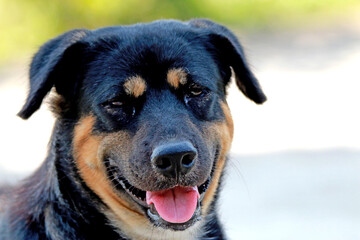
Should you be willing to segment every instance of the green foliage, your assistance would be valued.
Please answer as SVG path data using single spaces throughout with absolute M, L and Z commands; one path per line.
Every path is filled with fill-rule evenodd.
M 0 0 L 0 62 L 11 59 L 30 51 L 33 52 L 46 40 L 72 28 L 88 28 L 92 29 L 108 25 L 127 24 L 150 21 L 161 18 L 172 18 L 185 20 L 196 17 L 203 17 L 210 18 L 223 23 L 249 28 L 256 28 L 274 25 L 280 26 L 292 23 L 298 23 L 310 16 L 318 14 L 337 14 L 359 5 L 359 0 L 53 0 L 49 1 L 43 0 Z

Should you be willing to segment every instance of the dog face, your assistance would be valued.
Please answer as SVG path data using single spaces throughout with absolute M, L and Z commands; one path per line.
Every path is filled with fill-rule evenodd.
M 44 45 L 34 57 L 30 72 L 31 87 L 28 99 L 19 115 L 26 119 L 39 107 L 44 96 L 54 86 L 60 100 L 55 103 L 59 120 L 73 122 L 72 141 L 72 160 L 82 181 L 100 198 L 104 206 L 99 208 L 115 226 L 129 236 L 145 236 L 147 232 L 155 232 L 154 228 L 185 231 L 200 228 L 202 220 L 212 211 L 211 205 L 215 198 L 233 135 L 233 124 L 226 100 L 226 87 L 230 80 L 232 67 L 236 75 L 236 82 L 244 94 L 257 103 L 265 102 L 265 97 L 257 81 L 248 68 L 238 41 L 228 29 L 207 20 L 193 20 L 189 22 L 163 21 L 123 27 L 112 27 L 93 31 L 77 30 L 66 33 Z

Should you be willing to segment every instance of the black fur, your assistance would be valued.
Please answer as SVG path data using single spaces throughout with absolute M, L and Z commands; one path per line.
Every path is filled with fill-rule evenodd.
M 226 28 L 208 20 L 196 19 L 188 22 L 164 21 L 128 26 L 110 27 L 92 31 L 82 29 L 70 31 L 44 44 L 32 60 L 30 72 L 30 91 L 24 106 L 18 115 L 24 119 L 29 118 L 40 106 L 45 96 L 54 88 L 59 100 L 56 104 L 57 118 L 47 158 L 40 168 L 16 187 L 0 191 L 0 203 L 5 204 L 0 209 L 0 239 L 125 239 L 125 235 L 110 223 L 102 210 L 108 207 L 87 185 L 80 176 L 74 160 L 72 140 L 75 126 L 82 117 L 91 114 L 97 117 L 93 133 L 111 133 L 125 129 L 133 136 L 134 150 L 131 165 L 148 172 L 148 163 L 134 160 L 149 158 L 149 148 L 163 141 L 164 136 L 173 135 L 191 140 L 199 152 L 199 163 L 196 169 L 198 178 L 206 180 L 217 159 L 210 162 L 206 159 L 215 158 L 216 143 L 206 147 L 200 130 L 189 128 L 184 122 L 188 121 L 202 129 L 206 123 L 225 120 L 219 101 L 226 102 L 226 88 L 231 78 L 231 68 L 235 71 L 237 85 L 247 97 L 257 103 L 263 103 L 266 99 L 258 82 L 248 67 L 243 51 L 236 37 Z M 202 86 L 206 95 L 202 100 L 190 100 L 183 104 L 183 92 L 168 88 L 165 82 L 158 79 L 166 79 L 166 71 L 173 68 L 182 68 L 188 70 L 190 81 Z M 120 87 L 123 81 L 135 74 L 143 77 L 151 91 L 137 99 L 118 97 L 125 95 Z M 209 215 L 205 217 L 205 230 L 200 235 L 202 239 L 225 239 L 221 226 L 216 215 L 216 196 Z M 174 186 L 174 182 L 160 182 L 151 175 L 146 179 L 128 177 L 129 182 L 141 187 L 144 181 L 149 182 L 149 190 Z M 113 99 L 127 103 L 128 108 L 123 107 L 121 112 L 109 114 L 103 106 Z M 177 180 L 183 185 L 190 186 L 195 182 L 195 177 Z M 140 127 L 148 129 L 141 135 L 137 134 Z

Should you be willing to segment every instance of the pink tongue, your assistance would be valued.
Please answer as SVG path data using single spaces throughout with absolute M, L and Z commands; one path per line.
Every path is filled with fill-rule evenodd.
M 176 187 L 167 190 L 154 192 L 146 191 L 146 201 L 148 205 L 153 203 L 157 211 L 162 218 L 167 221 L 171 223 L 184 223 L 191 219 L 192 215 L 193 216 L 197 206 L 197 200 L 200 196 L 199 195 L 198 189 L 195 185 L 195 187 Z

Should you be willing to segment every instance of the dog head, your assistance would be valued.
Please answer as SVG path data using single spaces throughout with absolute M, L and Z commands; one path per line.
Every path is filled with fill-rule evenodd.
M 74 122 L 71 144 L 73 160 L 83 182 L 100 198 L 104 205 L 101 209 L 115 225 L 130 235 L 143 236 L 145 231 L 154 231 L 154 225 L 160 229 L 183 230 L 190 229 L 210 213 L 233 136 L 233 122 L 226 101 L 226 88 L 229 83 L 233 69 L 238 87 L 248 98 L 257 103 L 263 103 L 266 99 L 257 80 L 249 69 L 242 49 L 235 36 L 226 28 L 207 20 L 192 20 L 188 22 L 170 21 L 157 21 L 152 23 L 129 26 L 110 27 L 92 31 L 84 30 L 72 30 L 46 43 L 33 58 L 30 71 L 30 94 L 19 116 L 25 119 L 29 117 L 38 109 L 47 93 L 53 88 L 61 100 L 54 104 L 58 111 L 58 119 Z

